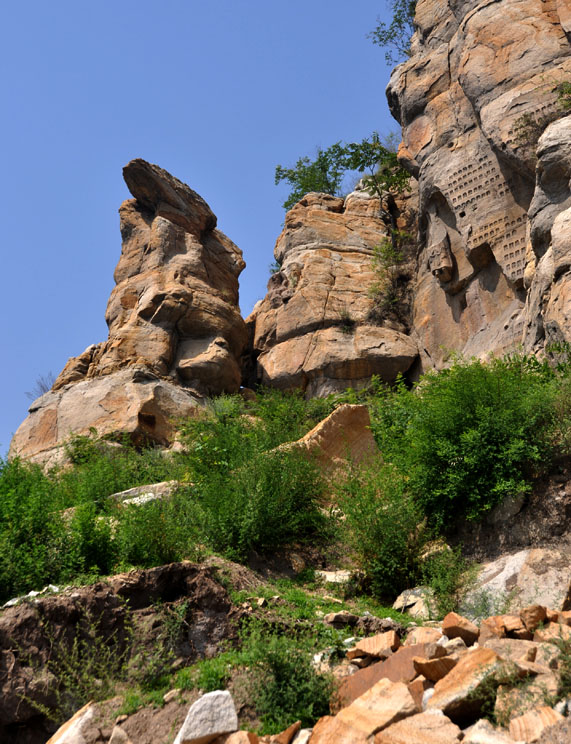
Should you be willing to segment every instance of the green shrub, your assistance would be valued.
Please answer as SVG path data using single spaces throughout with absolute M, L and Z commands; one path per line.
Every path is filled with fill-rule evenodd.
M 443 617 L 450 612 L 457 611 L 461 602 L 465 587 L 466 578 L 469 567 L 467 560 L 463 558 L 460 546 L 453 549 L 443 549 L 430 555 L 423 561 L 422 568 L 423 583 L 429 586 L 434 592 L 438 617 Z
M 322 488 L 321 478 L 317 467 L 295 451 L 276 451 L 254 455 L 249 463 L 232 472 L 224 474 L 215 474 L 196 489 L 196 498 L 201 510 L 205 537 L 213 549 L 235 559 L 244 559 L 250 550 L 265 551 L 292 541 L 302 541 L 314 536 L 325 527 L 325 519 L 318 506 Z
M 428 519 L 429 525 L 439 529 L 450 527 L 462 519 L 480 519 L 506 496 L 528 492 L 533 474 L 547 465 L 551 453 L 550 436 L 556 387 L 552 372 L 541 365 L 537 367 L 526 358 L 515 357 L 505 360 L 495 360 L 490 363 L 458 361 L 442 372 L 425 376 L 415 391 L 408 390 L 401 384 L 393 395 L 384 394 L 379 405 L 373 407 L 373 429 L 384 455 L 407 480 L 407 488 Z
M 255 707 L 262 722 L 261 734 L 270 733 L 277 733 L 288 727 L 293 721 L 300 720 L 303 727 L 312 727 L 318 718 L 329 713 L 329 701 L 332 690 L 332 681 L 330 677 L 318 674 L 312 665 L 312 652 L 299 646 L 292 640 L 283 636 L 272 635 L 258 637 L 261 647 L 255 668 L 255 677 L 252 685 Z
M 419 575 L 419 552 L 424 541 L 422 523 L 422 514 L 406 492 L 406 480 L 393 466 L 380 463 L 376 467 L 354 471 L 340 486 L 340 505 L 343 511 L 349 539 L 362 566 L 371 583 L 373 592 L 380 597 L 393 598 L 404 589 L 414 584 Z

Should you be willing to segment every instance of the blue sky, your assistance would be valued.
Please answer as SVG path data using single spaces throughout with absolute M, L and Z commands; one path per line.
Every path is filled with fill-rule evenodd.
M 291 0 L 287 2 L 252 0 L 102 0 L 98 2 L 24 0 L 4 6 L 0 50 L 3 114 L 0 120 L 3 175 L 1 180 L 3 284 L 0 453 L 6 452 L 11 436 L 25 416 L 29 402 L 25 396 L 40 375 L 60 372 L 67 359 L 107 336 L 104 314 L 120 249 L 117 207 L 129 194 L 120 174 L 124 164 L 138 156 L 164 167 L 201 194 L 218 216 L 218 226 L 242 249 L 247 266 L 240 279 L 241 308 L 245 316 L 264 294 L 274 245 L 281 228 L 286 185 L 274 186 L 275 165 L 293 165 L 297 158 L 339 140 L 358 141 L 374 131 L 387 132 L 398 128 L 388 112 L 384 91 L 390 74 L 382 53 L 365 36 L 386 13 L 385 0 Z

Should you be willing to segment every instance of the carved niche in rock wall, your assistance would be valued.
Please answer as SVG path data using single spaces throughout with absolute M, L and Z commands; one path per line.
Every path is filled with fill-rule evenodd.
M 427 211 L 429 225 L 428 228 L 428 247 L 427 252 L 428 266 L 433 276 L 437 277 L 439 281 L 444 283 L 448 282 L 452 279 L 454 268 L 454 263 L 452 254 L 450 248 L 450 241 L 446 227 L 442 219 L 438 216 L 436 204 L 431 203 Z

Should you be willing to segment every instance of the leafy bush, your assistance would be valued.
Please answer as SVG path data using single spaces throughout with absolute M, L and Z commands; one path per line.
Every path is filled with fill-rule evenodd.
M 439 550 L 426 558 L 422 564 L 423 583 L 427 584 L 434 592 L 438 616 L 443 617 L 450 612 L 458 610 L 465 587 L 466 578 L 469 567 L 468 562 L 462 556 L 460 547 Z
M 287 637 L 274 635 L 257 637 L 260 649 L 255 667 L 255 678 L 253 684 L 253 693 L 255 706 L 263 724 L 260 733 L 277 733 L 283 730 L 296 720 L 300 720 L 303 727 L 312 727 L 318 718 L 329 713 L 329 700 L 332 690 L 332 681 L 330 677 L 318 674 L 312 666 L 312 652 L 301 647 Z
M 415 390 L 409 390 L 401 383 L 393 394 L 386 393 L 373 403 L 373 429 L 383 454 L 407 479 L 407 488 L 428 519 L 429 525 L 437 529 L 448 528 L 462 519 L 479 519 L 506 496 L 528 492 L 534 472 L 546 466 L 550 456 L 550 431 L 556 386 L 551 371 L 543 366 L 537 367 L 526 358 L 515 357 L 489 363 L 456 361 L 450 368 L 439 373 L 426 375 Z
M 234 559 L 244 559 L 250 550 L 262 551 L 288 543 L 302 541 L 316 534 L 323 529 L 325 520 L 320 510 L 318 501 L 322 488 L 321 479 L 317 467 L 296 452 L 277 451 L 272 453 L 262 453 L 252 457 L 249 463 L 235 471 L 212 477 L 196 489 L 196 498 L 200 507 L 207 541 L 215 551 L 219 551 Z
M 414 584 L 419 575 L 419 553 L 424 541 L 421 512 L 405 491 L 405 478 L 391 465 L 379 464 L 375 467 L 352 472 L 349 478 L 340 484 L 340 505 L 345 516 L 350 540 L 360 562 L 371 582 L 373 592 L 380 597 L 393 598 L 404 589 Z

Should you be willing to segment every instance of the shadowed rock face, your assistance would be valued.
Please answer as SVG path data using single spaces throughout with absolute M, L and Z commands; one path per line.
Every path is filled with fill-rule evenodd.
M 388 221 L 383 220 L 378 199 L 369 197 L 363 192 L 354 192 L 345 199 L 317 193 L 308 194 L 286 214 L 284 229 L 276 242 L 274 255 L 282 268 L 269 281 L 267 294 L 247 320 L 252 331 L 254 354 L 257 358 L 257 379 L 264 384 L 284 389 L 302 388 L 308 396 L 323 395 L 351 386 L 357 388 L 363 385 L 375 374 L 390 382 L 410 368 L 417 356 L 416 344 L 406 334 L 404 324 L 395 322 L 381 324 L 374 319 L 375 304 L 369 292 L 377 280 L 372 263 L 374 245 L 390 235 Z M 401 204 L 400 227 L 410 218 L 405 204 Z
M 522 342 L 530 308 L 524 310 L 537 262 L 548 250 L 551 217 L 535 192 L 535 150 L 517 135 L 522 116 L 541 117 L 562 115 L 557 102 L 557 84 L 571 79 L 570 23 L 568 5 L 564 0 L 503 0 L 496 2 L 418 0 L 412 57 L 393 71 L 387 93 L 392 112 L 403 126 L 403 140 L 399 153 L 400 161 L 418 178 L 420 195 L 419 230 L 421 245 L 414 307 L 413 334 L 418 340 L 424 367 L 441 366 L 449 349 L 476 356 L 507 351 Z M 546 194 L 554 212 L 559 212 L 559 184 L 557 195 Z M 527 213 L 531 203 L 534 225 L 530 235 Z M 543 342 L 543 322 L 532 343 Z M 535 318 L 544 311 L 535 304 Z
M 11 443 L 10 454 L 44 461 L 72 433 L 87 433 L 92 426 L 102 435 L 130 434 L 136 442 L 145 439 L 166 444 L 172 435 L 174 418 L 191 414 L 202 396 L 239 390 L 241 378 L 239 360 L 248 336 L 238 305 L 238 276 L 245 266 L 241 252 L 216 226 L 216 217 L 199 195 L 158 166 L 137 158 L 124 167 L 124 178 L 134 198 L 123 203 L 120 209 L 122 253 L 114 274 L 116 283 L 105 311 L 110 334 L 106 342 L 88 347 L 82 354 L 69 360 L 50 392 L 36 401 Z

